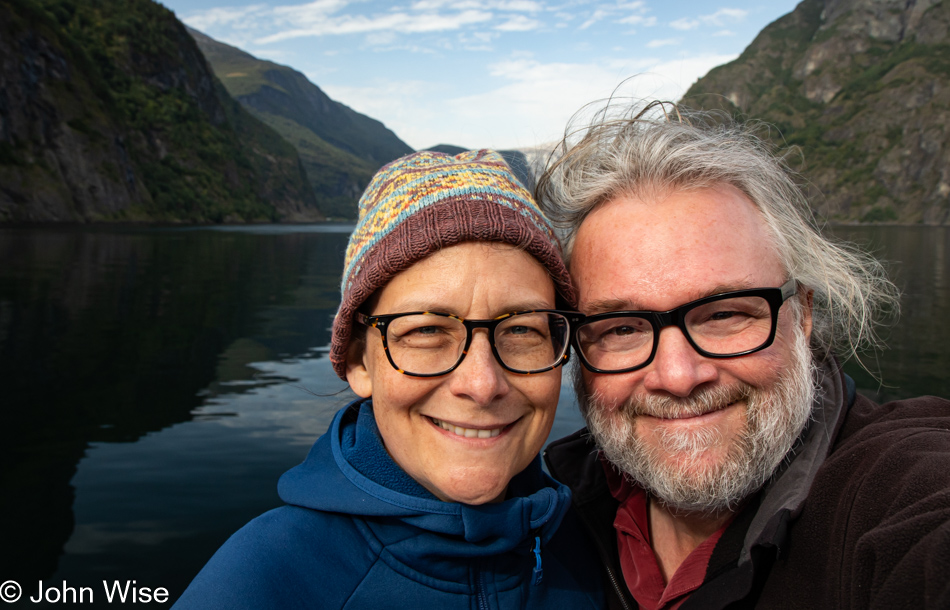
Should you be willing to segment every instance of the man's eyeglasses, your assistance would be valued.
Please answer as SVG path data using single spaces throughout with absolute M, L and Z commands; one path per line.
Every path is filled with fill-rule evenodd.
M 693 301 L 666 312 L 642 311 L 617 311 L 588 316 L 575 328 L 575 346 L 585 367 L 596 373 L 623 373 L 637 370 L 650 364 L 656 355 L 661 330 L 669 325 L 678 327 L 695 350 L 703 356 L 711 358 L 725 358 L 747 355 L 766 348 L 774 341 L 779 310 L 784 302 L 797 293 L 797 283 L 793 278 L 778 288 L 759 288 L 722 293 Z
M 553 310 L 514 311 L 490 320 L 467 320 L 451 314 L 432 312 L 412 312 L 370 316 L 357 312 L 355 319 L 362 324 L 378 329 L 390 364 L 400 373 L 420 377 L 432 377 L 447 374 L 459 366 L 470 348 L 474 329 L 486 328 L 493 355 L 503 368 L 514 373 L 531 374 L 548 371 L 566 362 L 569 356 L 570 330 L 572 325 L 582 320 L 583 316 L 576 312 Z

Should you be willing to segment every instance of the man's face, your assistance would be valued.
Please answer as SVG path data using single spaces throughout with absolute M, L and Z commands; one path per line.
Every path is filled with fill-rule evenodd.
M 590 428 L 609 459 L 664 502 L 677 509 L 710 512 L 732 508 L 765 481 L 791 447 L 808 418 L 812 404 L 811 359 L 808 348 L 812 317 L 807 303 L 797 303 L 794 296 L 780 308 L 774 344 L 764 350 L 742 357 L 712 359 L 699 355 L 676 326 L 662 329 L 655 359 L 641 370 L 620 374 L 595 374 L 583 369 L 581 396 Z M 625 195 L 604 203 L 588 216 L 577 233 L 571 269 L 580 292 L 580 310 L 587 314 L 624 310 L 666 311 L 700 298 L 734 290 L 781 286 L 788 278 L 772 245 L 773 239 L 756 207 L 739 190 L 724 184 L 715 188 L 666 193 L 647 200 Z

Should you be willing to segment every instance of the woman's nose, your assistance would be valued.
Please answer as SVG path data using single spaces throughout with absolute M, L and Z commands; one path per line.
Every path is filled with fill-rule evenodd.
M 488 406 L 495 400 L 504 396 L 509 390 L 506 373 L 500 363 L 496 360 L 486 333 L 477 329 L 463 361 L 456 370 L 451 373 L 450 386 L 452 392 L 457 395 L 468 397 L 480 406 Z

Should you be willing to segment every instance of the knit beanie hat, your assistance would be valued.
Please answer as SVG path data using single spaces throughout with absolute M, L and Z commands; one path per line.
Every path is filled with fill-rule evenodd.
M 419 152 L 398 159 L 379 169 L 359 201 L 359 219 L 347 246 L 341 290 L 341 304 L 334 320 L 330 356 L 334 371 L 346 381 L 346 360 L 355 312 L 374 292 L 387 284 L 395 275 L 436 251 L 466 241 L 505 242 L 521 248 L 547 268 L 560 296 L 573 308 L 576 303 L 576 294 L 560 254 L 560 245 L 551 225 L 528 192 L 519 183 L 499 153 L 486 150 L 464 152 L 455 156 L 434 152 Z

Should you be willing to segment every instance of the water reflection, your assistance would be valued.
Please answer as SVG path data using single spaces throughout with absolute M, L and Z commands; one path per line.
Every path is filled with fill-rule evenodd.
M 866 246 L 887 262 L 891 276 L 902 290 L 902 310 L 899 322 L 885 333 L 887 347 L 880 354 L 867 354 L 869 365 L 880 372 L 880 382 L 852 362 L 845 369 L 855 378 L 862 393 L 881 401 L 926 394 L 950 396 L 950 377 L 947 372 L 950 361 L 950 322 L 950 269 L 947 265 L 947 254 L 950 249 L 950 227 L 836 227 L 835 235 Z
M 75 492 L 77 509 L 83 504 L 86 487 L 76 465 L 90 447 L 89 456 L 117 447 L 138 455 L 135 445 L 104 444 L 136 441 L 174 424 L 191 420 L 195 409 L 213 408 L 219 397 L 274 384 L 287 377 L 247 366 L 252 361 L 276 361 L 289 356 L 320 358 L 314 347 L 327 344 L 347 234 L 332 225 L 330 232 L 267 232 L 60 228 L 0 230 L 0 364 L 4 390 L 3 424 L 0 428 L 2 548 L 18 550 L 1 554 L 0 575 L 28 582 L 51 576 L 74 524 L 86 527 L 73 507 Z M 192 488 L 188 467 L 176 469 L 180 486 Z M 109 455 L 121 472 L 131 456 Z M 140 501 L 161 507 L 163 497 L 150 494 Z M 139 477 L 155 469 L 124 470 Z M 104 471 L 105 486 L 116 473 Z M 110 504 L 95 502 L 98 511 Z M 345 385 L 337 380 L 334 392 Z
M 74 509 L 76 525 L 52 582 L 65 578 L 71 581 L 97 583 L 102 579 L 133 578 L 147 586 L 165 586 L 176 598 L 201 566 L 228 536 L 253 517 L 279 504 L 275 482 L 283 471 L 302 460 L 314 440 L 324 432 L 336 410 L 353 397 L 348 393 L 327 397 L 315 396 L 307 392 L 328 393 L 341 389 L 326 358 L 252 364 L 263 382 L 216 383 L 218 388 L 193 414 L 193 419 L 147 435 L 135 443 L 93 443 L 71 483 L 78 489 Z
M 136 579 L 142 586 L 167 587 L 174 599 L 225 538 L 250 518 L 279 503 L 274 485 L 279 474 L 302 459 L 313 440 L 324 431 L 335 411 L 352 397 L 332 372 L 325 355 L 349 226 L 314 226 L 187 229 L 97 228 L 0 229 L 0 373 L 4 387 L 0 484 L 0 548 L 15 550 L 1 554 L 0 579 L 69 581 L 74 586 L 96 584 L 103 579 Z M 949 395 L 946 346 L 950 340 L 950 276 L 946 261 L 950 232 L 947 228 L 838 227 L 834 233 L 870 246 L 886 258 L 905 293 L 904 314 L 879 359 L 885 387 L 852 363 L 847 366 L 864 393 L 887 399 L 926 393 Z M 563 436 L 581 425 L 566 375 L 553 437 Z

